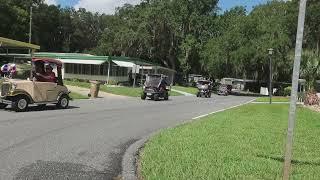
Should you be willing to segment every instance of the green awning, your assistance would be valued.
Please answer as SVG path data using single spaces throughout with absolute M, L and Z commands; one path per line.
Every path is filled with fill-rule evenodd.
M 41 52 L 39 53 L 35 53 L 34 56 L 38 58 L 50 58 L 57 59 L 64 63 L 71 64 L 88 64 L 99 65 L 105 63 L 109 61 L 109 57 L 107 56 L 96 56 L 88 54 L 74 53 L 45 53 Z

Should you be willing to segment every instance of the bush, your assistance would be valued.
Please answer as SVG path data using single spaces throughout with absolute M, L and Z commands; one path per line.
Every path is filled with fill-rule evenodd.
M 109 85 L 118 85 L 119 82 L 115 80 L 109 80 L 108 84 L 109 82 Z
M 317 95 L 316 91 L 312 90 L 308 91 L 305 97 L 304 104 L 307 105 L 311 106 L 314 105 L 319 105 L 319 97 Z
M 73 82 L 80 82 L 80 80 L 78 79 L 74 79 L 76 78 L 70 80 Z
M 284 89 L 284 93 L 283 91 L 284 94 L 282 95 L 286 96 L 290 96 L 291 94 L 292 87 L 290 86 L 285 88 Z

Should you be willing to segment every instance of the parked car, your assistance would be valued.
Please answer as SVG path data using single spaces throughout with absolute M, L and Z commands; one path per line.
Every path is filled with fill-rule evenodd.
M 197 92 L 197 97 L 203 97 L 210 98 L 212 93 L 212 82 L 207 80 L 200 80 L 197 82 L 198 94 Z
M 146 76 L 146 80 L 143 87 L 143 91 L 141 95 L 141 99 L 144 100 L 148 97 L 153 100 L 157 101 L 161 98 L 165 99 L 163 100 L 168 100 L 169 98 L 169 93 L 170 89 L 168 89 L 167 76 L 160 74 L 149 74 L 147 75 Z
M 47 104 L 55 104 L 59 108 L 64 109 L 68 108 L 69 104 L 69 92 L 66 86 L 63 85 L 62 77 L 61 72 L 62 64 L 60 61 L 53 59 L 32 59 L 32 63 L 31 78 L 28 78 L 28 80 L 23 80 L 4 78 L 0 83 L 0 87 L 1 91 L 0 96 L 0 108 L 3 109 L 9 105 L 17 112 L 22 112 L 26 111 L 29 105 L 32 104 L 44 107 Z M 43 73 L 48 73 L 44 70 L 45 64 L 56 69 L 50 69 L 57 72 L 57 77 L 42 75 L 40 71 Z M 50 72 L 52 74 L 56 73 Z
M 232 85 L 221 84 L 218 89 L 218 95 L 222 95 L 227 96 L 231 94 L 232 90 Z

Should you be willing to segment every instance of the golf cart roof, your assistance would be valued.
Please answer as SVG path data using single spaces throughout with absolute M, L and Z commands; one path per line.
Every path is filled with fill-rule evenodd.
M 54 59 L 46 58 L 34 58 L 33 57 L 32 62 L 39 62 L 40 61 L 46 63 L 54 64 L 60 67 L 62 67 L 62 62 L 58 60 Z
M 150 87 L 159 87 L 160 83 L 164 80 L 165 80 L 166 76 L 161 74 L 147 74 L 145 84 L 145 86 Z

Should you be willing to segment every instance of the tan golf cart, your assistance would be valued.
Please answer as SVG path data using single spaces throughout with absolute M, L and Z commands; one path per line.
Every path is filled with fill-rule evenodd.
M 0 82 L 0 88 L 1 92 L 0 97 L 0 109 L 4 109 L 6 106 L 11 105 L 13 110 L 17 112 L 22 112 L 27 111 L 28 105 L 32 104 L 37 105 L 43 107 L 47 104 L 55 104 L 59 108 L 64 109 L 68 108 L 69 104 L 69 92 L 66 86 L 63 85 L 62 77 L 61 72 L 62 64 L 60 61 L 53 59 L 32 59 L 32 64 L 31 77 L 26 80 L 22 80 L 3 78 Z M 38 71 L 42 69 L 42 73 L 46 73 L 44 70 L 45 65 L 50 65 L 57 76 L 54 81 L 47 81 L 43 79 L 38 78 L 40 74 Z

